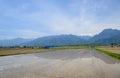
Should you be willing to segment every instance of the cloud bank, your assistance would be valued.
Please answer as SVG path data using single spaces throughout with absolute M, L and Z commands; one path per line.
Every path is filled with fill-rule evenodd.
M 11 0 L 13 1 L 5 0 L 1 0 L 0 3 L 0 18 L 0 38 L 24 37 L 25 38 L 33 38 L 50 35 L 66 34 L 85 35 L 94 35 L 98 33 L 102 30 L 106 28 L 115 28 L 120 29 L 120 15 L 119 17 L 120 11 L 120 4 L 119 6 L 120 1 L 118 0 L 74 0 L 31 0 L 27 1 L 21 0 L 22 1 L 16 0 Z

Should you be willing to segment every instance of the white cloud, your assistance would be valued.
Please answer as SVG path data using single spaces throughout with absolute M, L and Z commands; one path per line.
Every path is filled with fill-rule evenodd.
M 5 8 L 5 15 L 7 15 L 13 18 L 17 18 L 15 19 L 22 22 L 19 22 L 24 24 L 21 24 L 25 26 L 27 25 L 31 25 L 30 27 L 22 30 L 22 29 L 17 30 L 19 36 L 24 37 L 30 38 L 31 37 L 36 37 L 49 35 L 64 34 L 69 34 L 84 35 L 88 34 L 89 35 L 94 35 L 99 32 L 105 28 L 119 28 L 119 20 L 120 20 L 119 18 L 117 22 L 112 22 L 111 24 L 111 20 L 108 20 L 114 17 L 109 17 L 107 21 L 103 22 L 102 20 L 98 20 L 101 18 L 99 18 L 100 16 L 96 14 L 99 14 L 99 12 L 103 11 L 103 12 L 108 9 L 108 6 L 106 6 L 110 3 L 107 3 L 103 0 L 97 1 L 99 0 L 71 0 L 71 1 L 68 6 L 69 9 L 71 13 L 67 12 L 66 9 L 62 8 L 56 4 L 51 1 L 46 1 L 40 0 L 42 1 L 36 1 L 28 2 L 21 4 L 21 6 L 13 8 L 8 8 L 10 7 Z M 30 7 L 34 7 L 38 9 L 35 11 L 29 10 L 31 9 L 33 9 Z M 41 30 L 44 28 L 45 28 L 45 30 Z M 28 12 L 30 11 L 28 10 L 32 11 L 33 12 Z M 33 28 L 35 28 L 34 29 L 30 29 Z M 108 0 L 106 1 L 109 2 Z M 16 32 L 15 29 L 14 31 Z M 106 17 L 105 19 L 107 19 Z M 115 19 L 114 21 L 116 21 Z M 32 26 L 34 27 L 31 27 Z M 35 29 L 36 28 L 36 31 Z
M 17 31 L 19 34 L 20 35 L 24 38 L 36 38 L 44 36 L 48 36 L 50 34 L 46 33 L 40 32 L 39 31 L 29 30 L 17 30 Z
M 46 36 L 50 35 L 50 34 L 38 31 L 30 30 L 24 29 L 26 30 L 19 29 L 15 30 L 8 30 L 10 31 L 6 30 L 0 30 L 0 32 L 4 33 L 5 34 L 7 35 L 2 36 L 2 33 L 0 36 L 1 39 L 3 37 L 7 39 L 8 38 L 16 38 L 14 37 L 18 38 L 16 37 L 29 38 L 36 38 L 44 36 Z M 10 35 L 12 36 L 8 36 L 8 33 L 12 34 Z

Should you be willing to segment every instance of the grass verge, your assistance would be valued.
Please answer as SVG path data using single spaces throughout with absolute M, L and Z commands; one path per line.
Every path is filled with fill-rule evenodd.
M 95 49 L 100 52 L 108 55 L 112 57 L 116 58 L 120 60 L 120 54 L 114 53 L 100 49 Z

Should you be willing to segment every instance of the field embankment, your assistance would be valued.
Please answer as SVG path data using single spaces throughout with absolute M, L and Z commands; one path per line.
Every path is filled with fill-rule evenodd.
M 0 51 L 0 56 L 6 56 L 11 55 L 24 54 L 31 53 L 44 52 L 46 50 L 44 49 L 40 49 L 26 48 L 1 48 Z
M 47 52 L 58 50 L 71 49 L 88 49 L 88 46 L 84 45 L 86 46 L 67 46 L 55 47 L 47 49 L 45 48 L 0 48 L 0 56 L 5 56 L 12 55 L 25 54 L 34 53 Z
M 64 46 L 52 48 L 52 50 L 58 50 L 71 49 L 89 49 L 89 46 L 87 45 L 79 45 L 81 46 L 77 45 L 79 46 Z
M 108 55 L 112 57 L 116 58 L 120 60 L 120 47 L 115 47 L 106 46 L 102 47 L 97 47 L 96 50 L 100 52 Z

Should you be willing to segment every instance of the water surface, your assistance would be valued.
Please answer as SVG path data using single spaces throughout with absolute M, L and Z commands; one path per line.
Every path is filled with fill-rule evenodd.
M 93 50 L 60 50 L 62 51 L 46 52 L 42 53 L 28 54 L 16 55 L 10 56 L 0 57 L 0 78 L 120 78 L 120 61 L 110 57 L 106 55 L 104 55 L 100 53 Z

